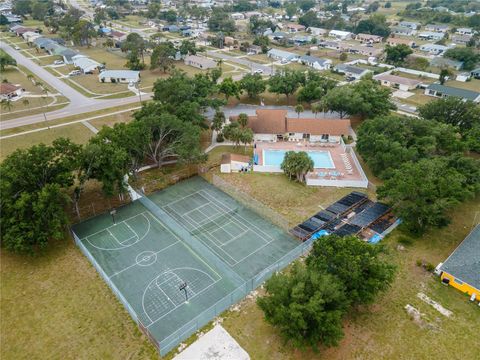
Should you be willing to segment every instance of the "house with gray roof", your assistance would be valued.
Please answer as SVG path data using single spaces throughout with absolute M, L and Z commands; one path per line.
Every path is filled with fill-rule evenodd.
M 300 56 L 297 54 L 282 50 L 276 49 L 271 49 L 267 52 L 267 56 L 275 60 L 277 60 L 283 62 L 297 61 L 298 60 Z
M 101 72 L 98 76 L 100 82 L 123 83 L 137 83 L 140 79 L 140 72 L 131 70 L 106 70 Z
M 419 32 L 418 37 L 421 39 L 427 40 L 438 41 L 444 38 L 445 37 L 445 33 L 441 32 L 425 31 L 420 33 Z
M 390 28 L 392 33 L 397 35 L 408 36 L 414 36 L 417 32 L 417 31 L 407 27 L 398 26 L 394 26 Z
M 86 56 L 77 54 L 72 58 L 74 66 L 78 68 L 85 74 L 90 74 L 97 70 L 101 70 L 104 66 L 96 61 L 91 59 Z
M 420 27 L 421 26 L 420 23 L 405 21 L 401 21 L 399 24 L 400 27 L 408 28 L 414 30 L 418 30 Z
M 431 84 L 425 88 L 425 95 L 441 98 L 454 97 L 460 98 L 465 101 L 469 100 L 477 103 L 480 102 L 480 92 L 452 87 L 439 84 Z
M 471 40 L 473 36 L 471 35 L 453 35 L 451 39 L 454 44 L 464 45 L 468 44 Z
M 446 260 L 441 264 L 437 268 L 441 275 L 441 279 L 443 283 L 454 287 L 478 300 L 480 299 L 480 224 L 478 224 Z
M 304 65 L 311 67 L 317 70 L 326 70 L 330 69 L 332 65 L 332 61 L 329 59 L 323 59 L 313 56 L 308 55 L 304 55 L 299 58 L 298 62 L 303 64 Z
M 475 69 L 470 72 L 471 76 L 475 78 L 476 79 L 480 79 L 480 68 L 476 68 L 478 69 Z
M 200 69 L 204 70 L 214 68 L 217 66 L 217 63 L 213 60 L 209 58 L 201 56 L 193 55 L 189 55 L 185 57 L 184 62 L 187 65 Z
M 425 30 L 429 31 L 438 32 L 446 32 L 449 30 L 449 26 L 448 25 L 440 24 L 429 24 L 425 26 Z
M 334 67 L 334 71 L 335 71 L 339 73 L 345 74 L 346 78 L 349 79 L 356 80 L 361 78 L 367 74 L 371 72 L 371 70 L 351 65 L 345 64 L 339 64 Z

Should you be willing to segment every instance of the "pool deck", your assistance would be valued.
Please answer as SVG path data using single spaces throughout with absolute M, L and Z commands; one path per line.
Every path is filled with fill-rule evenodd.
M 275 142 L 255 142 L 255 153 L 258 154 L 258 165 L 264 165 L 263 152 L 265 150 L 305 151 L 328 151 L 335 167 L 335 169 L 329 169 L 315 168 L 314 171 L 308 174 L 306 178 L 313 179 L 338 180 L 350 180 L 357 181 L 362 180 L 361 173 L 352 157 L 344 148 L 342 144 L 338 143 L 313 143 L 306 141 L 299 142 L 281 141 Z M 352 167 L 352 171 L 348 171 L 342 158 L 342 154 L 345 154 L 349 161 Z M 340 173 L 340 175 L 334 176 L 330 175 L 331 171 Z M 325 173 L 325 176 L 318 176 L 321 172 Z

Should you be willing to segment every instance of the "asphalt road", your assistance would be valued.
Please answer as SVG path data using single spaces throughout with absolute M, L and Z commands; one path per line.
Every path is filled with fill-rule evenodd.
M 257 70 L 262 70 L 264 75 L 272 75 L 274 72 L 270 66 L 263 65 L 252 61 L 250 61 L 244 58 L 240 58 L 228 55 L 220 52 L 212 51 L 207 51 L 207 55 L 224 60 L 248 67 L 252 71 L 250 72 L 254 72 Z
M 59 110 L 46 113 L 47 119 L 51 120 L 82 113 L 95 111 L 114 107 L 139 101 L 139 97 L 135 95 L 131 97 L 126 98 L 105 100 L 89 98 L 68 85 L 19 52 L 2 42 L 0 47 L 14 58 L 18 64 L 27 68 L 44 82 L 70 100 L 70 104 Z M 0 122 L 0 129 L 7 129 L 36 123 L 44 121 L 43 114 L 38 114 Z M 150 100 L 151 94 L 142 95 L 142 100 Z

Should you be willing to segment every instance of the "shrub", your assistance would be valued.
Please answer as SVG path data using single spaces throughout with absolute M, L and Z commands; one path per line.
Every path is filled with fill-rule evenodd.
M 224 142 L 224 137 L 223 133 L 218 133 L 216 140 L 219 144 L 220 143 Z

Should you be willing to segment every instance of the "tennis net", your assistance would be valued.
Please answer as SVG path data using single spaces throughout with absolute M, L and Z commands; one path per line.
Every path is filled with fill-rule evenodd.
M 219 215 L 210 220 L 206 223 L 199 226 L 195 228 L 190 231 L 192 235 L 198 235 L 210 232 L 215 229 L 224 225 L 234 219 L 234 214 L 238 212 L 238 209 L 234 209 Z

